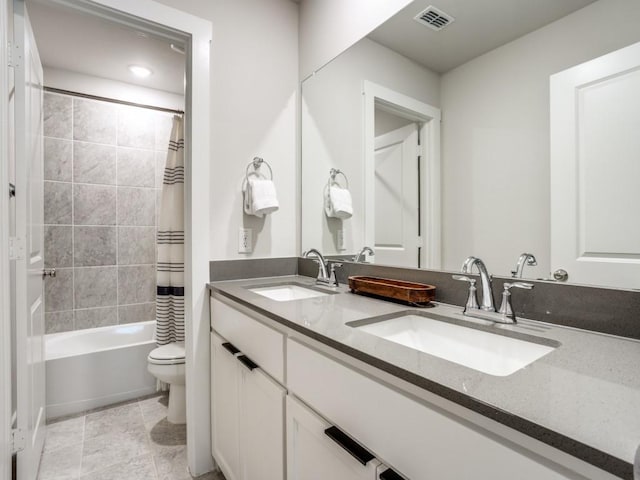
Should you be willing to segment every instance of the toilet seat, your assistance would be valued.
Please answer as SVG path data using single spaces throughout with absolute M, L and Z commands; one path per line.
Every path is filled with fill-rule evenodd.
M 157 365 L 170 365 L 185 364 L 185 351 L 183 343 L 171 343 L 154 349 L 148 354 L 148 362 Z

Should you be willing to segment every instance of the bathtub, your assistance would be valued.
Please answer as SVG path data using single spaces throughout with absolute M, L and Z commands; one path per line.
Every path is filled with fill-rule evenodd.
M 46 387 L 47 418 L 54 418 L 77 413 L 145 395 L 156 391 L 156 380 L 147 370 L 147 356 L 151 350 L 155 348 L 154 333 L 155 321 L 137 323 L 104 327 L 45 335 Z

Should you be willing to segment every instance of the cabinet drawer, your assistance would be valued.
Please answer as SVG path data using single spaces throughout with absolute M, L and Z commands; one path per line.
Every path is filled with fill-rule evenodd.
M 428 407 L 296 341 L 287 340 L 287 376 L 289 390 L 342 429 L 365 445 L 379 458 L 412 479 L 462 480 L 484 478 L 511 480 L 515 478 L 523 480 L 558 480 L 567 478 L 552 468 L 516 451 L 443 412 Z
M 231 343 L 257 364 L 266 372 L 278 381 L 284 384 L 284 335 L 215 298 L 211 297 L 211 324 L 214 330 Z
M 288 480 L 312 480 L 321 479 L 344 480 L 371 480 L 375 478 L 379 465 L 378 459 L 373 458 L 364 464 L 324 433 L 331 425 L 297 400 L 288 395 L 287 400 L 287 462 Z

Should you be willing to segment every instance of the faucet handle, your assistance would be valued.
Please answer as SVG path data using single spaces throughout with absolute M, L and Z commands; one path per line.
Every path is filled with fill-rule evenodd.
M 338 262 L 329 262 L 329 278 L 331 283 L 335 286 L 339 286 L 339 283 L 336 274 L 335 269 L 343 266 L 343 264 Z
M 329 264 L 329 271 L 331 275 L 334 275 L 335 273 L 335 269 L 343 266 L 343 264 L 338 262 L 328 262 Z
M 465 307 L 465 311 L 472 309 L 478 309 L 479 305 L 477 299 L 477 290 L 475 286 L 477 280 L 463 275 L 452 275 L 452 279 L 460 281 L 465 281 L 469 283 L 469 289 L 467 301 Z
M 534 284 L 523 282 L 506 282 L 505 281 L 504 286 L 505 291 L 508 291 L 513 287 L 524 289 L 528 289 L 529 290 L 534 288 Z
M 504 286 L 504 290 L 502 296 L 502 301 L 498 313 L 502 314 L 504 317 L 512 319 L 515 323 L 516 320 L 511 301 L 511 294 L 510 290 L 512 287 L 531 290 L 530 289 L 534 288 L 534 284 L 523 282 L 505 282 L 503 286 Z
M 474 285 L 475 285 L 476 281 L 476 279 L 471 278 L 467 276 L 461 275 L 452 275 L 452 278 L 456 280 L 462 281 L 466 281 Z

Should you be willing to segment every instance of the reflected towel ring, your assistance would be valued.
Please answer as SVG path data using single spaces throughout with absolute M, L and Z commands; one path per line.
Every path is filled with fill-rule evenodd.
M 248 176 L 252 173 L 256 175 L 259 175 L 258 171 L 263 164 L 267 166 L 269 171 L 270 180 L 273 180 L 273 173 L 271 167 L 263 158 L 259 157 L 254 157 L 253 161 L 248 164 L 246 170 L 245 177 L 245 181 L 248 180 Z M 253 171 L 250 171 L 251 167 L 253 167 Z
M 345 181 L 346 185 L 344 188 L 348 189 L 349 188 L 349 184 L 348 179 L 345 174 L 341 170 L 333 168 L 331 168 L 330 171 L 330 177 L 327 183 L 328 186 L 331 186 L 332 183 L 336 184 L 340 186 L 336 179 L 337 174 L 338 175 L 342 175 Z

